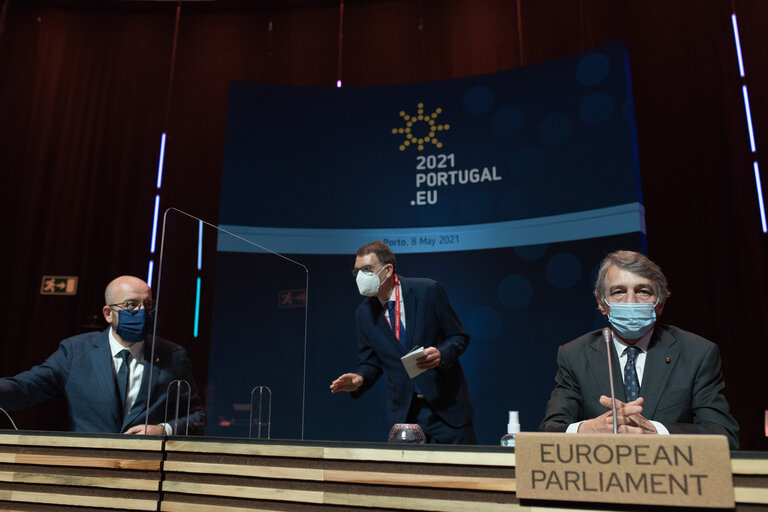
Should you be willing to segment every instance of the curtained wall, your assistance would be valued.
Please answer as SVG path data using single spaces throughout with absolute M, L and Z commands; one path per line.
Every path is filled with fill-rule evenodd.
M 5 1 L 5 18 L 0 38 L 0 135 L 6 303 L 0 310 L 0 375 L 13 374 L 43 360 L 62 338 L 104 321 L 98 318 L 104 285 L 123 272 L 146 276 L 160 134 L 165 129 L 168 135 L 161 202 L 216 222 L 228 87 L 231 80 L 306 85 L 334 85 L 339 63 L 339 4 L 331 1 L 253 1 L 182 2 L 172 90 L 169 81 L 176 3 L 158 2 Z M 673 293 L 663 319 L 717 341 L 723 354 L 727 396 L 742 427 L 742 448 L 767 449 L 762 420 L 768 400 L 754 390 L 768 352 L 767 236 L 761 230 L 730 17 L 733 2 L 568 0 L 346 0 L 341 67 L 344 86 L 391 84 L 443 79 L 497 71 L 558 57 L 619 39 L 627 44 L 632 72 L 649 251 L 669 277 Z M 767 37 L 761 25 L 768 14 L 768 4 L 760 0 L 734 1 L 739 19 L 758 153 L 768 144 L 767 72 L 759 56 Z M 64 428 L 62 401 L 53 401 L 15 415 L 21 428 Z M 38 295 L 41 274 L 79 275 L 81 288 L 75 297 L 45 297 Z M 208 341 L 201 337 L 192 347 L 199 386 L 204 388 Z

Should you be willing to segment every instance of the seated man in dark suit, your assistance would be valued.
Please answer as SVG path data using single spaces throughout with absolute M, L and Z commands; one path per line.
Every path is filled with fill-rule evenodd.
M 701 337 L 673 326 L 661 325 L 656 322 L 670 294 L 665 276 L 657 265 L 639 252 L 618 251 L 608 255 L 602 262 L 594 291 L 600 311 L 609 318 L 612 333 L 611 348 L 617 404 L 618 433 L 698 434 L 717 434 L 727 436 L 732 449 L 738 449 L 738 425 L 729 412 L 729 406 L 722 392 L 724 387 L 719 349 L 717 345 Z M 613 430 L 605 341 L 599 329 L 584 335 L 560 347 L 557 358 L 558 368 L 555 385 L 539 430 L 552 432 L 609 433 Z
M 355 372 L 341 375 L 330 386 L 332 392 L 347 391 L 356 399 L 370 388 L 383 372 L 387 374 L 388 386 L 388 416 L 391 423 L 419 423 L 429 442 L 463 444 L 477 444 L 472 422 L 473 411 L 467 384 L 458 358 L 466 349 L 469 343 L 469 336 L 463 329 L 442 287 L 431 279 L 401 277 L 395 273 L 395 256 L 386 244 L 380 241 L 375 241 L 358 249 L 353 272 L 361 294 L 368 297 L 356 310 L 356 323 L 358 334 L 358 364 Z M 411 380 L 402 363 L 400 358 L 418 346 L 425 347 L 425 355 L 417 361 L 419 368 L 427 370 Z
M 151 374 L 151 392 L 148 396 L 152 336 L 150 332 L 153 307 L 151 290 L 145 282 L 131 275 L 115 278 L 106 288 L 103 315 L 109 326 L 105 331 L 82 334 L 63 340 L 56 351 L 43 363 L 13 377 L 0 379 L 0 407 L 11 410 L 21 409 L 61 394 L 67 398 L 72 430 L 82 432 L 117 433 L 159 435 L 184 434 L 203 434 L 206 418 L 203 404 L 197 394 L 191 371 L 191 364 L 184 349 L 177 345 L 159 338 L 154 341 L 154 363 Z M 165 423 L 166 395 L 169 383 L 178 379 L 187 381 L 191 388 L 190 414 L 186 417 L 188 392 L 183 384 L 179 409 L 185 415 L 175 422 L 175 402 L 168 404 L 169 424 Z M 149 401 L 149 422 L 145 429 L 148 397 Z M 171 396 L 174 401 L 176 393 L 172 391 Z

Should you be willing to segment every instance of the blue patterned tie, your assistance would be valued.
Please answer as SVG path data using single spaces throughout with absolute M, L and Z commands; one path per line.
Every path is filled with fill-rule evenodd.
M 389 314 L 390 324 L 394 332 L 395 330 L 395 321 L 400 322 L 400 337 L 399 341 L 404 350 L 407 350 L 406 339 L 405 327 L 400 320 L 396 315 L 395 301 L 388 301 L 387 304 Z
M 627 360 L 624 370 L 624 380 L 626 392 L 627 402 L 636 400 L 639 396 L 639 382 L 636 370 L 636 359 L 640 349 L 632 346 L 626 348 Z
M 125 408 L 126 397 L 127 393 L 129 376 L 129 359 L 131 355 L 130 351 L 128 349 L 124 349 L 117 355 L 123 359 L 123 361 L 117 373 L 117 380 L 121 406 Z

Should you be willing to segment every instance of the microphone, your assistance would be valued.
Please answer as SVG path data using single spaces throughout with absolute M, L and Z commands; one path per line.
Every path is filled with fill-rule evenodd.
M 609 327 L 605 327 L 602 331 L 603 337 L 606 343 L 606 353 L 608 361 L 608 366 L 610 387 L 613 419 L 613 433 L 616 434 L 618 433 L 617 419 L 616 402 L 613 378 L 612 361 L 611 341 L 612 341 L 611 329 Z
M 6 410 L 0 407 L 0 411 L 6 415 L 14 429 L 18 431 L 18 429 L 11 417 Z

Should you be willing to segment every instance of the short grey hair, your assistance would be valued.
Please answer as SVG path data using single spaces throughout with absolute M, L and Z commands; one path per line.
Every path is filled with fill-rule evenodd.
M 614 266 L 650 280 L 654 283 L 654 292 L 660 304 L 663 304 L 671 294 L 666 278 L 659 266 L 643 254 L 633 251 L 621 250 L 610 253 L 606 256 L 601 263 L 595 285 L 594 294 L 599 304 L 603 304 L 605 297 L 605 279 L 607 272 L 611 266 Z

